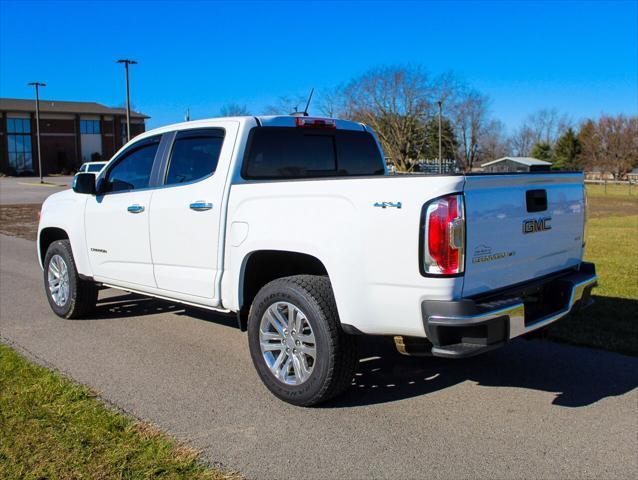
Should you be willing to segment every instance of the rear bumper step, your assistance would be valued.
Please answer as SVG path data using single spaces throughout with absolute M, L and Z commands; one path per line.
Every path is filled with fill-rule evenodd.
M 534 289 L 522 287 L 520 296 L 512 296 L 511 292 L 500 297 L 490 297 L 488 301 L 483 302 L 479 299 L 464 299 L 456 301 L 435 301 L 427 300 L 422 303 L 422 312 L 425 331 L 428 339 L 433 345 L 431 354 L 435 356 L 454 358 L 461 358 L 476 355 L 501 346 L 512 339 L 547 326 L 563 317 L 572 311 L 589 306 L 592 302 L 590 294 L 597 281 L 594 264 L 583 262 L 578 270 L 557 278 L 549 279 L 545 283 L 534 282 Z

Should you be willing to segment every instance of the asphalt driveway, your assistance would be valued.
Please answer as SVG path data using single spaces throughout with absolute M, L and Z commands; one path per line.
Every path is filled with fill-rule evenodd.
M 70 188 L 74 176 L 54 176 L 52 177 L 44 177 L 44 183 L 40 184 L 39 177 L 0 177 L 0 204 L 22 204 L 41 203 L 50 195 L 59 191 Z
M 97 390 L 104 400 L 202 449 L 205 461 L 217 462 L 255 478 L 638 478 L 638 358 L 546 342 L 522 340 L 478 358 L 458 361 L 397 356 L 383 338 L 366 342 L 357 379 L 346 395 L 321 408 L 305 409 L 284 404 L 265 391 L 251 365 L 245 335 L 236 328 L 234 319 L 110 290 L 102 291 L 98 314 L 87 320 L 60 320 L 51 313 L 44 296 L 33 242 L 0 235 L 0 338 L 28 357 L 56 369 Z

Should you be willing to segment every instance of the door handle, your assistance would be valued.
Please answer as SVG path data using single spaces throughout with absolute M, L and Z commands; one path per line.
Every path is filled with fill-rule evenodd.
M 133 204 L 135 205 L 130 205 L 127 209 L 128 212 L 131 213 L 140 213 L 144 211 L 144 206 L 137 204 Z
M 213 204 L 203 201 L 197 201 L 190 204 L 189 208 L 196 211 L 204 211 L 209 210 L 213 208 Z

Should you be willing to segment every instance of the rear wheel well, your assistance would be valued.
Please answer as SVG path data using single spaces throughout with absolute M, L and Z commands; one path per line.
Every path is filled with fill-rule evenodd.
M 328 276 L 327 270 L 320 260 L 311 255 L 296 252 L 284 251 L 265 250 L 252 253 L 247 260 L 244 269 L 241 295 L 240 300 L 240 309 L 238 313 L 238 321 L 241 331 L 246 330 L 249 309 L 258 291 L 268 283 L 279 278 L 303 274 Z
M 62 229 L 54 227 L 48 227 L 43 229 L 40 233 L 39 243 L 40 249 L 40 258 L 43 265 L 47 250 L 52 243 L 59 240 L 69 240 L 68 234 Z

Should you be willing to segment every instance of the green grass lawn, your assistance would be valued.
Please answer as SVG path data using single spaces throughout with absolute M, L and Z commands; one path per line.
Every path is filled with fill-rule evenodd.
M 150 425 L 135 421 L 122 414 L 106 409 L 90 390 L 74 383 L 60 375 L 26 361 L 5 345 L 0 344 L 0 479 L 75 479 L 80 478 L 105 479 L 239 479 L 239 475 L 206 468 L 197 462 L 197 452 L 177 443 Z
M 627 186 L 608 185 L 606 194 L 602 185 L 588 185 L 589 217 L 587 228 L 585 259 L 596 263 L 599 285 L 593 292 L 596 303 L 588 309 L 560 321 L 550 329 L 549 337 L 556 340 L 579 345 L 583 345 L 638 356 L 638 188 L 633 187 L 631 195 Z
M 638 199 L 638 185 L 634 184 L 631 185 L 627 184 L 608 184 L 606 187 L 602 184 L 586 184 L 587 193 L 589 198 L 610 197 L 633 197 L 634 199 Z

